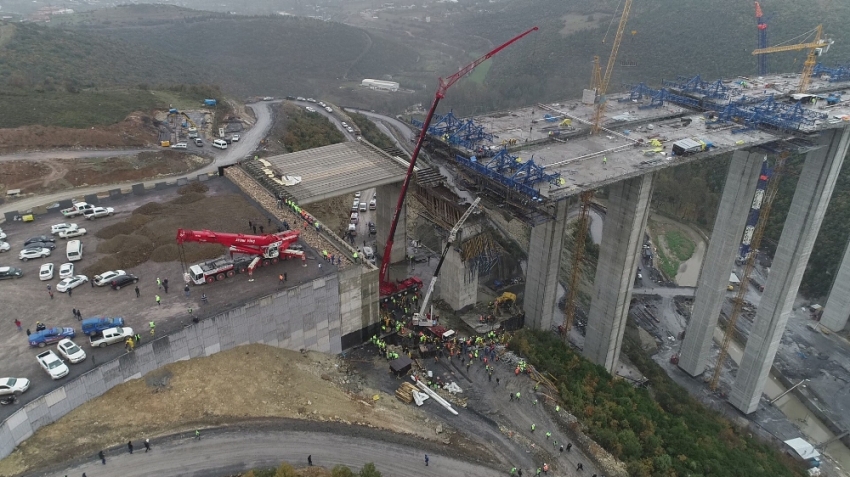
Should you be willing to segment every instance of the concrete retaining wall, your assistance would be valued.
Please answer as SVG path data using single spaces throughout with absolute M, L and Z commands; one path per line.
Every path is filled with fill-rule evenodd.
M 140 378 L 149 372 L 173 362 L 211 355 L 240 345 L 260 343 L 282 348 L 297 350 L 302 348 L 332 353 L 341 353 L 342 317 L 340 310 L 340 276 L 331 275 L 261 298 L 198 323 L 173 334 L 159 338 L 139 346 L 134 352 L 125 354 L 67 382 L 61 387 L 28 403 L 0 424 L 0 458 L 10 455 L 15 447 L 40 428 L 54 422 L 82 404 L 129 380 Z M 359 277 L 348 277 L 359 287 Z

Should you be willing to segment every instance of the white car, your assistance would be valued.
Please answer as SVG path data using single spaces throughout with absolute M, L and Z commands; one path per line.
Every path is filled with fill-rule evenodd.
M 308 106 L 308 107 L 305 108 L 307 112 L 314 113 L 316 112 L 316 109 L 313 108 Z
M 94 281 L 95 285 L 99 286 L 103 286 L 111 284 L 112 280 L 121 275 L 126 275 L 127 273 L 122 270 L 114 270 L 105 272 L 99 275 L 94 275 Z
M 59 278 L 61 279 L 71 277 L 74 275 L 74 263 L 65 263 L 60 266 L 59 273 Z
M 66 338 L 60 341 L 59 341 L 57 346 L 59 353 L 67 359 L 70 363 L 75 364 L 84 361 L 86 358 L 86 353 L 75 343 L 70 339 Z
M 2 252 L 9 251 L 11 247 L 9 243 L 4 241 L 0 241 L 0 252 Z
M 341 122 L 342 126 L 347 128 L 348 126 L 348 124 L 344 121 Z
M 89 210 L 84 213 L 84 216 L 88 219 L 92 220 L 96 218 L 108 216 L 112 215 L 114 212 L 114 208 L 110 207 L 96 207 Z
M 46 263 L 41 266 L 39 272 L 39 279 L 42 281 L 50 280 L 53 279 L 54 273 L 54 267 L 53 263 Z
M 170 146 L 173 149 L 187 149 L 188 145 L 187 143 L 183 142 L 179 142 Z
M 356 197 L 354 198 L 360 199 L 361 197 L 361 192 L 357 191 L 359 192 L 355 192 L 354 196 Z
M 74 276 L 62 279 L 55 287 L 57 292 L 66 292 L 71 289 L 75 288 L 89 281 L 85 275 L 76 275 Z
M 49 256 L 51 254 L 51 250 L 46 248 L 29 248 L 22 250 L 19 254 L 19 259 L 24 261 L 28 261 L 30 259 L 41 258 Z
M 231 138 L 231 141 L 234 142 L 238 142 L 240 139 L 240 135 L 238 134 L 233 134 Z
M 316 103 L 316 100 L 312 98 L 307 98 L 306 100 L 307 102 Z
M 85 228 L 81 228 L 74 226 L 73 228 L 67 229 L 62 231 L 58 234 L 60 238 L 65 239 L 82 236 L 88 232 Z
M 24 393 L 30 387 L 30 381 L 25 378 L 19 378 L 8 377 L 4 378 L 0 378 L 0 396 L 5 395 Z
M 0 240 L 5 240 L 7 238 L 7 234 L 5 234 L 0 228 Z
M 37 359 L 42 368 L 55 380 L 67 376 L 70 371 L 68 367 L 51 349 L 37 355 Z
M 319 100 L 318 105 L 324 108 L 325 107 L 327 107 L 327 104 L 322 101 L 320 101 Z
M 325 107 L 326 112 L 331 113 L 333 113 L 333 109 L 330 107 Z
M 59 223 L 61 224 L 56 224 L 52 226 L 51 227 L 51 235 L 55 235 L 65 230 L 78 227 L 75 225 L 77 224 L 63 223 Z

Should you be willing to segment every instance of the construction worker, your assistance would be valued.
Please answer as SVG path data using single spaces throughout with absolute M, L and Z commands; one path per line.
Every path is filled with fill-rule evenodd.
M 149 327 L 151 336 L 154 336 L 155 334 L 155 323 L 154 321 L 150 321 L 149 323 Z
M 603 158 L 603 166 L 607 166 L 607 156 L 606 156 L 604 157 Z
M 533 422 L 531 425 L 531 431 L 532 433 L 535 431 L 536 427 L 536 426 Z
M 546 439 L 548 440 L 551 436 L 551 432 L 547 431 L 545 435 Z
M 516 475 L 517 469 L 516 467 L 512 467 L 510 471 L 510 475 Z
M 541 473 L 541 468 L 538 467 L 536 470 L 536 474 L 538 477 Z
M 556 405 L 556 410 L 555 408 L 556 413 L 559 413 L 560 411 L 560 406 L 558 405 Z
M 516 392 L 515 397 L 516 400 L 519 401 L 521 396 L 521 394 L 518 390 L 518 392 Z

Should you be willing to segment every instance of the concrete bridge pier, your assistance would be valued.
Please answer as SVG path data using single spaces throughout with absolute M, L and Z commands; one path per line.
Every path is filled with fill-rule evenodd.
M 714 226 L 700 273 L 695 294 L 693 310 L 681 348 L 678 366 L 691 376 L 698 376 L 704 372 L 710 355 L 713 333 L 716 327 L 721 308 L 725 300 L 729 278 L 753 200 L 764 155 L 740 150 L 735 152 L 729 167 Z
M 473 237 L 480 232 L 480 226 L 473 225 L 469 227 L 463 227 L 459 233 L 455 245 L 450 248 L 445 259 L 438 283 L 440 290 L 440 297 L 454 310 L 461 310 L 470 305 L 474 306 L 477 301 L 478 281 L 479 275 L 477 267 L 468 267 L 467 263 L 463 261 L 458 245 L 464 240 Z M 445 239 L 441 245 L 445 248 Z
M 838 332 L 844 329 L 847 325 L 850 314 L 850 242 L 845 249 L 842 261 L 835 278 L 820 321 L 821 325 L 834 332 Z
M 401 189 L 401 183 L 393 183 L 376 187 L 377 201 L 376 217 L 377 235 L 376 239 L 378 247 L 376 253 L 383 254 L 389 233 L 389 228 Z M 407 253 L 406 214 L 406 205 L 402 207 L 397 228 L 395 234 L 392 251 L 391 252 L 390 263 L 396 263 L 405 259 Z M 383 261 L 387 257 L 380 257 Z M 369 198 L 361 198 L 367 200 L 368 202 Z
M 583 355 L 595 363 L 601 365 L 613 374 L 617 365 L 627 320 L 632 290 L 640 257 L 652 193 L 653 173 L 621 181 L 609 187 L 609 206 L 604 227 L 594 285 L 594 293 L 589 312 L 585 344 Z
M 547 330 L 552 328 L 557 303 L 559 266 L 565 228 L 567 222 L 568 200 L 562 200 L 555 203 L 555 219 L 532 228 L 529 241 L 528 258 L 523 304 L 523 309 L 526 315 L 526 325 L 534 329 Z
M 817 143 L 820 147 L 808 153 L 795 192 L 772 265 L 771 270 L 728 401 L 743 413 L 748 414 L 757 410 L 760 398 L 789 316 L 805 269 L 850 143 L 850 127 L 821 131 Z

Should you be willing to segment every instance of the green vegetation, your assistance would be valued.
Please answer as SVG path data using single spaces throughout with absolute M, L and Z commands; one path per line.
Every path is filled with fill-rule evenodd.
M 286 116 L 282 123 L 284 131 L 283 142 L 287 152 L 292 152 L 344 142 L 344 136 L 325 116 L 315 113 L 309 113 L 302 109 L 288 104 L 283 106 L 283 112 Z
M 310 467 L 310 473 L 304 473 L 304 469 L 298 470 L 288 463 L 284 462 L 277 468 L 253 469 L 244 474 L 244 477 L 295 477 L 304 475 L 308 475 L 312 477 L 382 477 L 382 475 L 371 462 L 364 465 L 358 474 L 354 472 L 348 467 L 343 465 L 337 465 L 330 471 L 320 467 Z
M 539 331 L 521 330 L 511 340 L 510 347 L 530 361 L 540 372 L 551 375 L 559 387 L 559 395 L 566 408 L 581 421 L 589 435 L 604 448 L 625 463 L 631 476 L 644 477 L 687 475 L 725 477 L 757 475 L 775 477 L 805 475 L 787 457 L 756 439 L 750 438 L 719 414 L 708 409 L 689 395 L 687 391 L 673 382 L 659 366 L 630 344 L 623 347 L 651 384 L 651 389 L 637 389 L 625 380 L 615 379 L 601 367 L 593 364 L 570 349 L 552 333 Z
M 669 230 L 665 235 L 665 240 L 667 244 L 667 247 L 679 261 L 686 261 L 692 257 L 695 247 L 695 243 L 685 234 L 681 230 Z
M 493 60 L 488 60 L 479 65 L 473 72 L 468 75 L 468 80 L 478 84 L 483 84 L 493 64 Z
M 362 137 L 371 143 L 382 149 L 391 148 L 395 146 L 394 142 L 382 132 L 378 128 L 373 122 L 369 120 L 367 116 L 357 113 L 347 113 L 355 125 L 360 129 Z
M 0 92 L 0 100 L 4 105 L 4 114 L 0 115 L 0 128 L 11 128 L 30 125 L 58 126 L 72 128 L 82 128 L 99 125 L 108 125 L 122 121 L 133 111 L 146 110 L 167 107 L 168 103 L 161 102 L 149 91 L 134 89 L 117 89 L 109 91 L 88 91 L 77 93 L 70 93 L 63 91 L 55 91 L 39 93 L 27 92 Z

